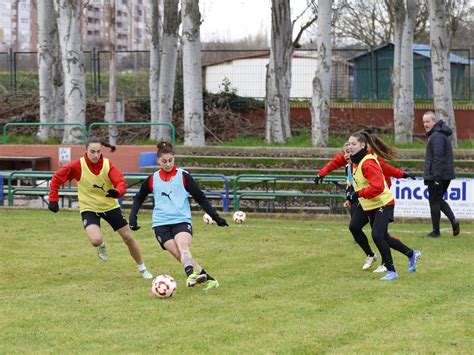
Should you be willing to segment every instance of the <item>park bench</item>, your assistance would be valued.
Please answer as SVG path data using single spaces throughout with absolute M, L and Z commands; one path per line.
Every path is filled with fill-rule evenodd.
M 337 210 L 338 202 L 345 200 L 345 176 L 329 176 L 325 178 L 325 190 L 307 192 L 300 189 L 284 190 L 278 187 L 283 184 L 286 186 L 293 184 L 313 184 L 309 186 L 314 186 L 314 175 L 281 175 L 249 174 L 244 174 L 234 177 L 233 202 L 235 211 L 240 210 L 240 205 L 242 200 L 254 200 L 257 204 L 257 209 L 260 201 L 267 201 L 267 211 L 273 211 L 275 208 L 275 201 L 280 200 L 283 202 L 285 213 L 288 208 L 288 202 L 294 199 L 316 199 L 326 201 L 331 211 Z M 246 182 L 245 187 L 243 186 L 242 182 Z

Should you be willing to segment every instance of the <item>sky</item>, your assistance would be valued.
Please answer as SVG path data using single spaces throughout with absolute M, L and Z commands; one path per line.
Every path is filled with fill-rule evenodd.
M 203 21 L 201 25 L 201 41 L 222 40 L 234 41 L 261 32 L 266 31 L 270 36 L 271 20 L 271 0 L 200 0 L 200 8 Z M 291 3 L 293 20 L 306 6 L 306 0 L 292 0 Z

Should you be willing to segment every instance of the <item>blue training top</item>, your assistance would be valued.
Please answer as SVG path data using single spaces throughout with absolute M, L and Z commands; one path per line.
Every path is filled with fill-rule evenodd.
M 169 181 L 163 181 L 160 177 L 159 171 L 155 172 L 153 176 L 154 207 L 152 217 L 152 227 L 182 223 L 192 223 L 191 212 L 189 201 L 189 194 L 186 190 L 183 183 L 183 170 L 178 168 L 175 176 Z

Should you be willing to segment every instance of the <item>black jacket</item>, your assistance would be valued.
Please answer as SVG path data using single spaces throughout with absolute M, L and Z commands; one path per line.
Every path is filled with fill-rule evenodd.
M 450 180 L 455 178 L 453 154 L 451 139 L 449 138 L 452 134 L 452 130 L 440 119 L 433 127 L 430 131 L 426 133 L 428 137 L 425 156 L 424 178 L 428 183 L 431 181 Z

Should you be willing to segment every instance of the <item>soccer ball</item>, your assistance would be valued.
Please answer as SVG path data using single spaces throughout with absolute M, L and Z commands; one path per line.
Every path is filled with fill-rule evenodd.
M 244 223 L 246 219 L 246 215 L 245 212 L 241 211 L 236 211 L 233 215 L 233 220 L 235 223 L 240 224 Z
M 209 214 L 205 213 L 203 216 L 203 222 L 206 224 L 214 224 L 215 222 L 210 216 Z
M 176 290 L 177 286 L 176 282 L 172 276 L 166 275 L 158 275 L 152 282 L 151 291 L 153 295 L 163 298 L 167 298 L 171 297 Z

